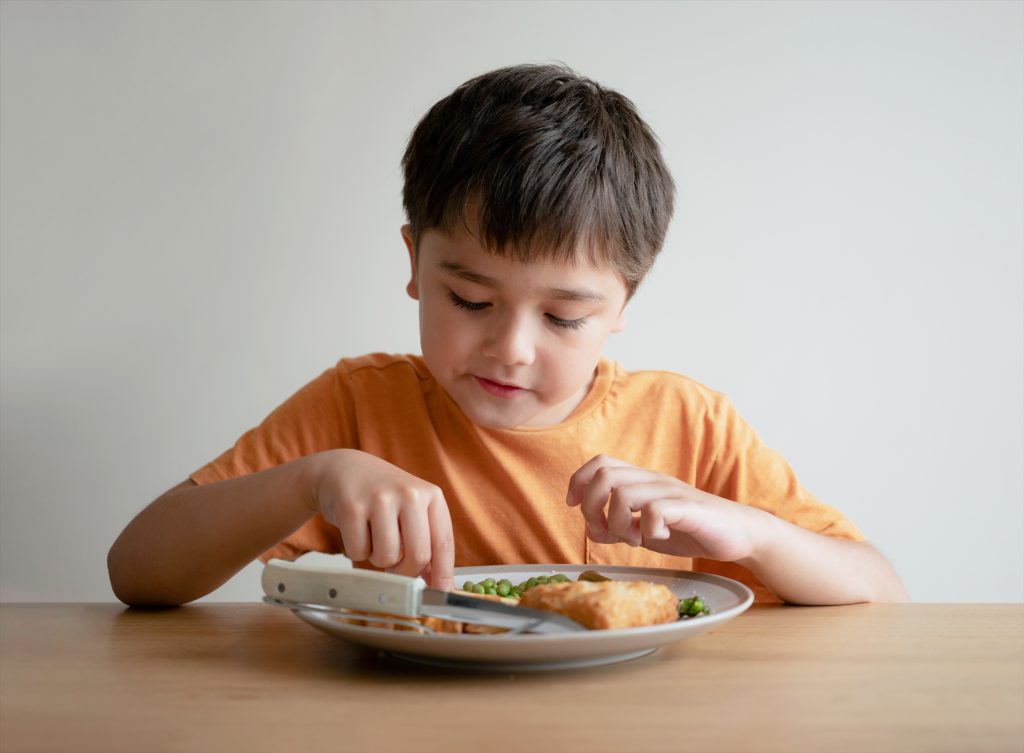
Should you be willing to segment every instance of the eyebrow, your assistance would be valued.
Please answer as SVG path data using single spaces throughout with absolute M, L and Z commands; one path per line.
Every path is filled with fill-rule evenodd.
M 476 272 L 456 262 L 448 262 L 442 261 L 438 263 L 438 267 L 449 274 L 474 283 L 493 288 L 500 287 L 498 281 L 492 278 Z M 568 301 L 606 301 L 605 296 L 599 292 L 584 288 L 577 289 L 549 288 L 544 292 L 551 298 Z

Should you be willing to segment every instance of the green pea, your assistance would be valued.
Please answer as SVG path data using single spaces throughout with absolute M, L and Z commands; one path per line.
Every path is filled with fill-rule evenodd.
M 489 595 L 497 595 L 497 591 L 496 588 L 492 587 L 486 587 L 485 589 L 485 593 Z
M 702 598 L 698 596 L 692 597 L 680 600 L 678 608 L 679 612 L 682 617 L 690 618 L 702 615 L 710 614 L 710 610 L 708 610 Z
M 493 578 L 488 578 L 480 583 L 486 588 L 491 588 L 495 587 L 496 583 Z
M 508 596 L 511 590 L 510 584 L 506 582 L 500 582 L 496 587 L 496 593 L 500 596 L 504 597 Z
M 508 596 L 511 598 L 517 599 L 521 598 L 522 594 L 520 590 L 514 588 L 510 590 Z
M 536 578 L 538 584 L 547 584 L 549 581 L 549 577 L 547 576 L 541 575 Z
M 527 580 L 526 587 L 528 589 L 535 587 L 538 583 L 538 579 L 535 577 L 531 577 Z
M 485 593 L 485 587 L 479 584 L 475 584 L 472 586 L 472 590 L 474 593 L 481 594 Z
M 475 584 L 471 581 L 468 580 L 463 584 L 462 589 L 464 591 L 471 592 Z
M 555 582 L 560 583 L 567 582 L 569 579 L 567 575 L 563 574 L 555 574 L 549 578 L 549 582 Z

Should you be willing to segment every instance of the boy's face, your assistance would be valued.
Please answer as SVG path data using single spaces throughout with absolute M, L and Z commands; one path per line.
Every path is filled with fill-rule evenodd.
M 474 423 L 494 428 L 551 426 L 562 421 L 579 405 L 588 392 L 607 337 L 625 327 L 626 286 L 613 269 L 546 261 L 527 264 L 493 255 L 461 227 L 454 237 L 432 229 L 421 235 L 418 262 L 413 250 L 410 226 L 401 228 L 412 260 L 412 278 L 407 287 L 409 295 L 420 302 L 420 326 L 423 355 L 432 374 Z

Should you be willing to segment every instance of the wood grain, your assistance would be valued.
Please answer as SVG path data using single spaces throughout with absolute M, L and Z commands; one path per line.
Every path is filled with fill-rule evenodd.
M 559 753 L 614 751 L 846 751 L 951 753 L 1024 750 L 1024 605 L 866 605 L 814 608 L 758 606 L 714 632 L 675 645 L 638 660 L 600 668 L 540 673 L 494 673 L 424 668 L 389 659 L 317 631 L 284 611 L 260 604 L 196 605 L 168 611 L 134 611 L 113 604 L 5 605 L 0 605 L 0 749 L 5 753 L 68 751 L 155 753 L 175 751 L 275 751 L 443 752 L 552 751 Z

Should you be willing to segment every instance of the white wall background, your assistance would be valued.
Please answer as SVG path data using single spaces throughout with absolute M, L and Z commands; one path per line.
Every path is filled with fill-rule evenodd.
M 613 338 L 609 354 L 631 367 L 678 370 L 726 393 L 821 498 L 843 509 L 894 562 L 917 601 L 1024 600 L 1024 386 L 1024 146 L 1024 4 L 975 2 L 378 2 L 3 2 L 0 245 L 2 252 L 2 439 L 0 571 L 3 600 L 113 600 L 105 573 L 105 552 L 122 527 L 141 507 L 225 448 L 284 398 L 344 354 L 418 351 L 415 304 L 406 297 L 399 161 L 406 138 L 427 107 L 472 75 L 507 64 L 559 60 L 631 97 L 660 137 L 681 193 L 667 248 L 633 304 L 628 331 Z M 259 567 L 252 565 L 208 599 L 257 600 Z

